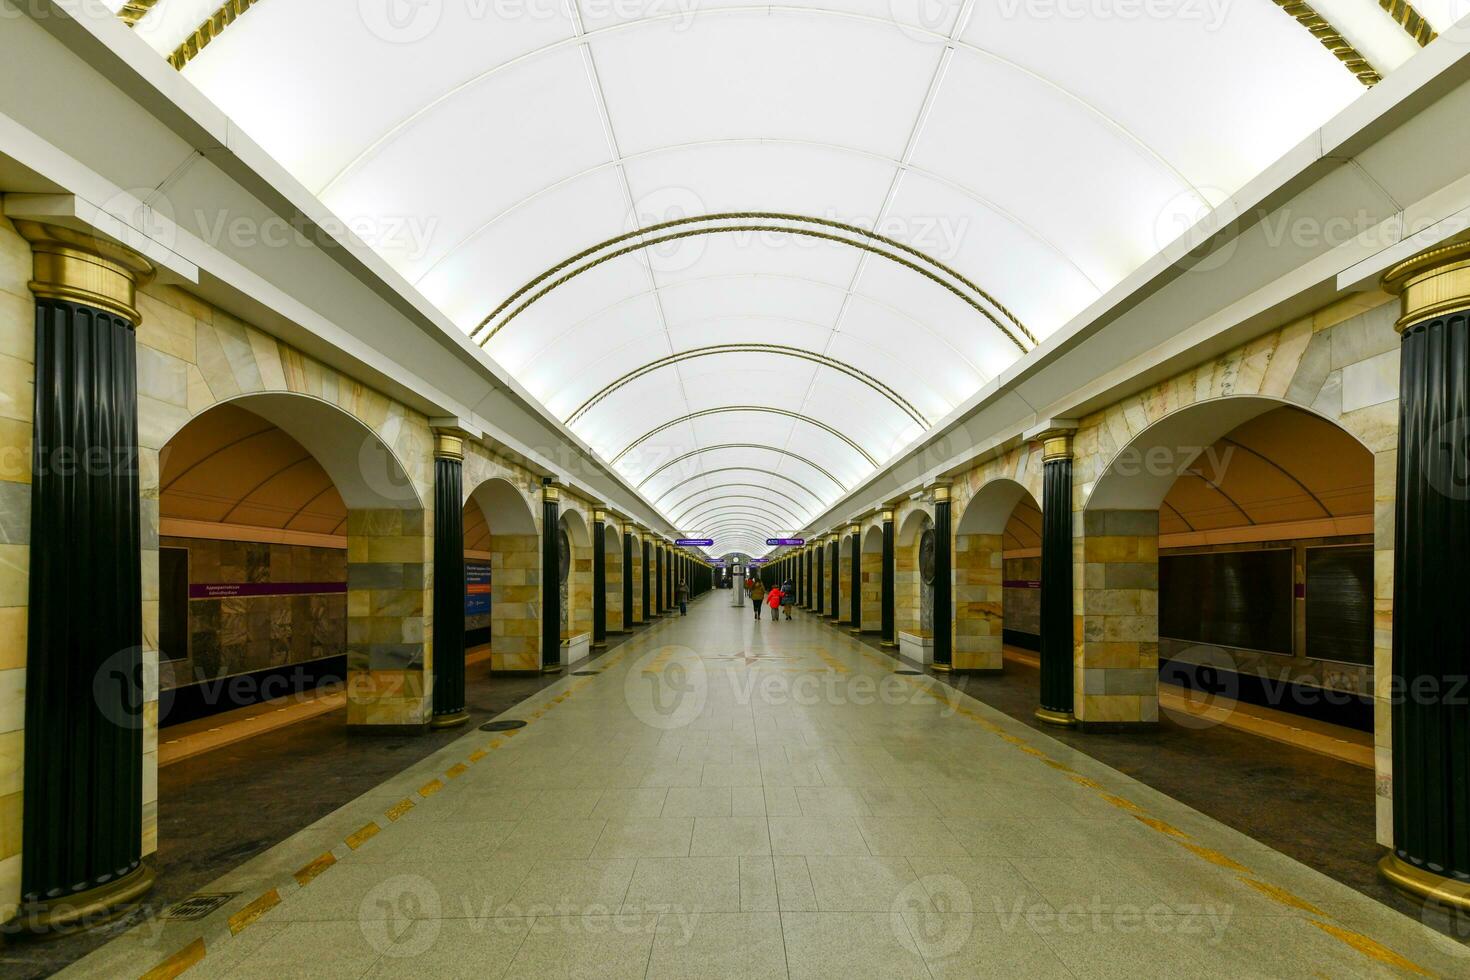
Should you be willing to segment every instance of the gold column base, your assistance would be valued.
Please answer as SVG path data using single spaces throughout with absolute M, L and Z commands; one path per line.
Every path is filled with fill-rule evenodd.
M 594 649 L 603 648 L 607 647 L 607 640 L 597 641 L 590 644 L 590 647 Z
M 859 635 L 863 632 L 861 628 L 848 628 L 847 632 L 852 635 Z
M 897 648 L 898 644 L 894 641 L 884 639 L 886 640 L 880 640 L 880 647 L 890 649 Z
M 559 673 L 564 669 L 564 666 L 560 664 L 554 665 L 545 665 L 540 668 L 540 672 L 544 674 Z
M 944 664 L 935 662 L 931 662 L 929 666 L 933 671 L 949 673 L 953 670 L 952 664 Z
M 1415 867 L 1389 850 L 1378 863 L 1378 869 L 1381 876 L 1395 886 L 1415 897 L 1453 908 L 1461 912 L 1470 912 L 1470 882 L 1462 882 Z
M 117 880 L 89 890 L 54 900 L 21 907 L 6 925 L 6 931 L 11 934 L 54 935 L 64 934 L 74 927 L 89 928 L 114 920 L 124 914 L 144 894 L 152 888 L 155 878 L 153 868 L 141 863 L 134 871 Z
M 1069 712 L 1059 712 L 1043 708 L 1037 708 L 1034 715 L 1037 719 L 1045 723 L 1062 727 L 1075 727 L 1077 723 L 1075 716 Z
M 468 711 L 463 709 L 455 713 L 443 715 L 436 715 L 432 717 L 430 724 L 432 730 L 448 729 L 466 723 L 470 717 Z

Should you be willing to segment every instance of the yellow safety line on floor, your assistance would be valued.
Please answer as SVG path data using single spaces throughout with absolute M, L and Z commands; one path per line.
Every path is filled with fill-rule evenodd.
M 1101 784 L 1085 776 L 1073 773 L 1068 777 L 1080 785 L 1096 791 L 1103 800 L 1126 811 L 1152 829 L 1171 838 L 1199 858 L 1219 867 L 1238 872 L 1241 881 L 1279 903 L 1326 916 L 1320 910 L 1286 890 L 1258 879 L 1253 871 L 1223 853 L 1187 840 L 1188 835 L 1163 821 L 1148 815 L 1144 809 L 1132 801 L 1107 791 Z M 1433 975 L 1421 967 L 1370 937 L 1317 920 L 1309 920 L 1320 929 L 1364 955 L 1383 963 L 1424 976 Z M 956 714 L 977 721 L 982 728 L 998 735 L 1002 741 L 1058 769 L 1064 765 L 1031 745 L 1026 739 L 1007 732 L 964 708 L 956 708 Z M 899 675 L 911 683 L 916 683 L 914 677 Z M 971 696 L 952 688 L 958 696 Z M 942 686 L 949 686 L 934 678 Z
M 206 948 L 202 937 L 193 941 L 180 950 L 165 959 L 141 976 L 140 980 L 172 980 L 205 958 Z
M 329 850 L 292 874 L 299 886 L 304 886 L 308 884 L 323 872 L 336 863 L 336 858 Z

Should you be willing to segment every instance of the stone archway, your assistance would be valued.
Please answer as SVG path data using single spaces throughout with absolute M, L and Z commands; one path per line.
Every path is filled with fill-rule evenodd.
M 485 549 L 489 554 L 491 569 L 490 653 L 492 672 L 531 672 L 540 670 L 540 540 L 537 519 L 525 492 L 504 477 L 488 477 L 473 485 L 466 479 L 467 506 L 477 507 L 488 530 Z
M 956 670 L 993 671 L 1002 670 L 1007 598 L 1014 607 L 1021 598 L 1008 595 L 1006 568 L 1007 534 L 1018 511 L 1025 508 L 1039 512 L 1039 506 L 1025 486 L 1013 479 L 997 478 L 982 485 L 969 500 L 956 526 L 954 561 L 955 628 L 954 666 Z M 1039 557 L 1035 558 L 1037 574 L 1039 580 Z

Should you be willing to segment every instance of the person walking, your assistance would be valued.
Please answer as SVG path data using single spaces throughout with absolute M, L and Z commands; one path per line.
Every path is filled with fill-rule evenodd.
M 681 616 L 687 615 L 688 592 L 687 582 L 682 579 L 678 582 L 676 589 L 676 599 L 679 606 Z
M 794 584 L 789 578 L 781 584 L 780 588 L 781 598 L 781 606 L 785 613 L 785 619 L 792 620 L 791 610 L 795 603 L 795 589 Z
M 761 612 L 763 603 L 765 599 L 766 591 L 764 584 L 758 579 L 752 579 L 748 594 L 753 602 L 754 616 L 756 620 L 761 620 Z
M 778 586 L 773 586 L 768 592 L 766 596 L 766 603 L 772 608 L 772 621 L 780 621 L 781 607 L 783 600 L 783 590 Z

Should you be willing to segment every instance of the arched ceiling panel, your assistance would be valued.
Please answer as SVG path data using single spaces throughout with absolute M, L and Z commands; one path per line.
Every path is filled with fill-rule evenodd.
M 345 528 L 346 507 L 332 480 L 309 451 L 287 433 L 254 413 L 227 403 L 198 416 L 175 435 L 160 453 L 160 516 L 164 519 L 246 526 L 320 534 L 342 534 Z
M 1167 16 L 1131 16 L 1113 7 L 1081 17 L 958 0 L 819 0 L 802 5 L 733 0 L 710 8 L 536 2 L 509 18 L 491 4 L 407 4 L 390 20 L 381 4 L 307 4 L 259 0 L 188 61 L 184 73 L 578 434 L 609 458 L 665 422 L 656 439 L 615 464 L 635 484 L 669 460 L 728 442 L 769 447 L 702 452 L 643 487 L 662 506 L 736 481 L 778 490 L 820 508 L 970 396 L 1363 91 L 1362 82 L 1276 3 L 1181 5 Z M 1382 73 L 1397 67 L 1419 45 L 1370 0 L 1324 0 L 1319 8 Z M 157 0 L 138 30 L 164 53 L 191 31 L 203 0 Z M 1300 483 L 1333 514 L 1362 506 L 1357 484 L 1325 476 L 1334 459 L 1316 458 Z M 1276 513 L 1286 477 L 1244 462 L 1257 511 Z M 672 355 L 729 344 L 764 346 L 668 362 L 587 404 L 611 383 Z M 819 425 L 780 415 L 685 415 L 745 404 L 807 415 Z M 1218 493 L 1205 484 L 1175 501 L 1204 520 Z M 799 220 L 749 219 L 732 234 L 726 212 L 781 212 Z M 700 220 L 647 233 L 674 241 L 610 240 L 666 221 Z M 1443 31 L 1446 0 L 1430 0 L 1424 11 Z M 1281 451 L 1262 430 L 1263 456 Z

